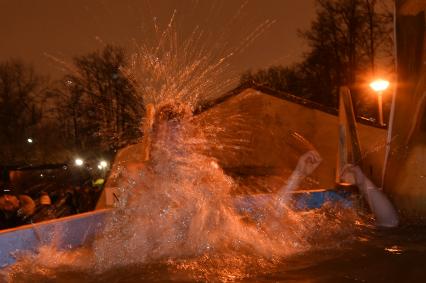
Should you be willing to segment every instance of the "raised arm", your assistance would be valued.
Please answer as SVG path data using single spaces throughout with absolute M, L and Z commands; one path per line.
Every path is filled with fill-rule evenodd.
M 282 207 L 287 204 L 287 203 L 290 198 L 289 193 L 293 192 L 300 184 L 303 179 L 309 175 L 318 167 L 322 160 L 321 156 L 319 154 L 316 150 L 310 150 L 304 154 L 299 158 L 298 163 L 295 169 L 289 178 L 286 183 L 277 193 L 278 197 L 278 205 Z
M 349 177 L 348 174 L 352 175 L 355 180 L 356 184 L 360 190 L 362 194 L 366 200 L 371 210 L 375 217 L 376 223 L 377 226 L 386 227 L 397 227 L 399 222 L 398 215 L 394 207 L 388 198 L 383 192 L 383 191 L 375 186 L 372 181 L 367 178 L 362 171 L 358 166 L 350 165 L 346 165 L 344 169 L 342 174 L 344 178 Z

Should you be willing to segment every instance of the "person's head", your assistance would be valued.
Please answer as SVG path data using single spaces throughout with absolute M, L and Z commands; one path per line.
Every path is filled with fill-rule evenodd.
M 168 127 L 172 127 L 177 125 L 182 122 L 189 117 L 191 113 L 190 108 L 182 104 L 164 104 L 158 108 L 155 112 L 153 124 L 153 132 L 155 136 L 161 135 L 162 133 L 166 131 Z
M 51 200 L 49 196 L 46 192 L 42 191 L 40 196 L 40 200 L 39 200 L 41 205 L 49 205 L 51 204 Z
M 20 205 L 19 199 L 16 196 L 8 194 L 3 194 L 5 195 L 0 196 L 0 210 L 2 210 L 8 212 L 14 212 L 18 210 Z
M 190 113 L 190 109 L 186 106 L 182 104 L 176 103 L 178 104 L 172 104 L 168 103 L 159 107 L 155 113 L 154 123 L 169 122 L 179 122 L 183 120 L 184 120 L 184 118 L 188 117 Z
M 151 160 L 151 150 L 156 144 L 160 144 L 165 141 L 171 141 L 178 136 L 180 126 L 183 124 L 184 120 L 188 120 L 191 116 L 192 112 L 189 106 L 177 103 L 164 103 L 155 108 L 152 103 L 147 105 L 146 114 L 143 126 L 144 136 L 142 142 L 140 162 L 145 162 Z

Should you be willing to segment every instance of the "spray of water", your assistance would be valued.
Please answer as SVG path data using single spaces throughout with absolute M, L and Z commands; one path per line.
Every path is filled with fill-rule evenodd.
M 234 57 L 239 55 L 249 45 L 260 36 L 275 22 L 271 20 L 266 20 L 260 24 L 251 32 L 243 36 L 238 44 L 230 47 L 230 37 L 235 35 L 221 31 L 217 33 L 207 32 L 199 26 L 195 26 L 189 34 L 185 36 L 178 32 L 177 25 L 178 10 L 175 10 L 166 26 L 162 30 L 154 20 L 152 35 L 148 36 L 146 41 L 135 46 L 136 51 L 132 57 L 130 66 L 125 71 L 135 84 L 139 92 L 142 96 L 145 104 L 151 103 L 155 105 L 183 103 L 190 106 L 192 110 L 196 110 L 201 105 L 224 94 L 238 83 L 239 75 L 232 71 L 230 62 Z M 234 25 L 238 17 L 234 17 L 228 22 L 224 23 L 224 27 Z
M 260 270 L 267 272 L 269 266 L 279 259 L 314 248 L 341 244 L 353 230 L 352 224 L 356 217 L 352 211 L 334 207 L 326 207 L 320 210 L 301 213 L 288 209 L 284 215 L 277 216 L 274 205 L 266 203 L 258 207 L 253 207 L 253 213 L 242 214 L 236 210 L 234 199 L 230 193 L 236 184 L 229 176 L 225 175 L 214 159 L 204 154 L 204 148 L 207 143 L 202 130 L 195 124 L 189 111 L 165 107 L 156 115 L 152 136 L 151 159 L 135 172 L 128 168 L 121 168 L 121 172 L 115 176 L 122 192 L 120 201 L 111 215 L 103 232 L 90 247 L 71 252 L 54 251 L 49 247 L 43 247 L 37 256 L 27 257 L 12 268 L 15 278 L 24 271 L 28 275 L 57 276 L 59 270 L 104 274 L 110 270 L 160 262 L 172 269 L 174 273 L 184 272 L 196 279 L 225 281 L 243 278 Z M 148 267 L 138 266 L 142 270 Z
M 75 271 L 87 274 L 104 274 L 111 270 L 156 262 L 160 262 L 176 273 L 189 273 L 192 279 L 199 280 L 227 281 L 244 278 L 251 272 L 265 272 L 275 260 L 311 249 L 340 243 L 353 232 L 352 224 L 357 218 L 351 210 L 332 207 L 301 213 L 287 209 L 284 215 L 276 216 L 275 206 L 267 203 L 253 209 L 251 214 L 242 214 L 235 209 L 235 203 L 231 193 L 238 185 L 233 179 L 225 174 L 215 159 L 207 153 L 214 149 L 233 148 L 237 151 L 247 149 L 249 144 L 246 123 L 237 116 L 231 117 L 226 121 L 240 126 L 241 135 L 235 135 L 218 143 L 217 137 L 223 130 L 224 125 L 206 125 L 194 118 L 193 113 L 198 106 L 228 89 L 233 80 L 219 81 L 227 75 L 228 59 L 256 38 L 272 21 L 267 21 L 246 37 L 240 46 L 215 55 L 215 48 L 203 44 L 203 31 L 196 27 L 188 39 L 180 40 L 174 27 L 175 13 L 166 28 L 158 34 L 156 45 L 140 45 L 126 73 L 135 83 L 145 103 L 153 103 L 155 114 L 150 133 L 150 158 L 144 162 L 142 157 L 134 157 L 141 162 L 128 163 L 118 168 L 114 176 L 122 194 L 119 203 L 112 213 L 103 232 L 89 247 L 67 252 L 56 251 L 49 247 L 42 247 L 37 255 L 26 256 L 6 271 L 7 281 L 16 282 L 36 276 L 53 279 L 60 275 L 60 270 Z

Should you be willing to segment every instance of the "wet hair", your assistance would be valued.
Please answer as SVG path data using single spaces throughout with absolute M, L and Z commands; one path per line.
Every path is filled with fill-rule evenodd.
M 156 133 L 160 124 L 164 123 L 168 123 L 177 124 L 181 122 L 187 118 L 190 117 L 192 112 L 190 111 L 189 107 L 185 107 L 184 105 L 178 104 L 168 104 L 170 103 L 159 106 L 154 115 L 154 119 L 152 129 L 154 133 Z
M 182 121 L 184 118 L 189 116 L 190 112 L 189 108 L 184 106 L 184 105 L 179 104 L 175 105 L 169 104 L 165 104 L 165 105 L 158 107 L 160 108 L 156 111 L 155 118 L 155 122 L 167 122 L 171 121 L 176 122 Z

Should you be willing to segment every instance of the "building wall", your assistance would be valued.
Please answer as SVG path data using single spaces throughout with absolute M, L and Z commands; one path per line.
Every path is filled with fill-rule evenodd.
M 308 150 L 304 145 L 291 137 L 291 132 L 296 131 L 313 144 L 323 158 L 323 162 L 311 177 L 307 179 L 303 185 L 303 189 L 323 189 L 335 187 L 335 174 L 338 140 L 338 117 L 331 114 L 251 89 L 246 90 L 197 116 L 197 119 L 205 125 L 222 129 L 212 142 L 218 144 L 241 143 L 241 146 L 237 148 L 229 146 L 207 153 L 216 157 L 224 168 L 231 172 L 237 172 L 248 175 L 282 175 L 282 183 L 295 167 L 300 156 Z M 363 157 L 363 166 L 366 172 L 376 183 L 380 182 L 384 155 L 386 133 L 386 129 L 357 124 Z
M 274 191 L 284 184 L 287 178 L 295 167 L 299 157 L 309 149 L 301 142 L 293 137 L 291 133 L 297 132 L 312 144 L 321 154 L 323 161 L 317 170 L 302 185 L 301 189 L 327 189 L 335 187 L 335 174 L 338 140 L 338 117 L 316 109 L 287 100 L 278 98 L 252 89 L 246 89 L 209 109 L 195 116 L 193 122 L 198 124 L 208 141 L 209 146 L 205 153 L 216 158 L 221 167 L 229 174 L 238 177 L 242 176 L 241 187 L 249 190 L 249 193 L 260 191 Z M 359 136 L 363 157 L 362 161 L 366 172 L 374 180 L 379 181 L 381 176 L 386 132 L 384 129 L 358 124 Z M 117 186 L 120 181 L 120 168 L 124 167 L 129 169 L 142 165 L 143 144 L 134 144 L 120 150 L 116 157 L 103 193 L 96 209 L 111 207 L 120 195 L 120 190 Z

